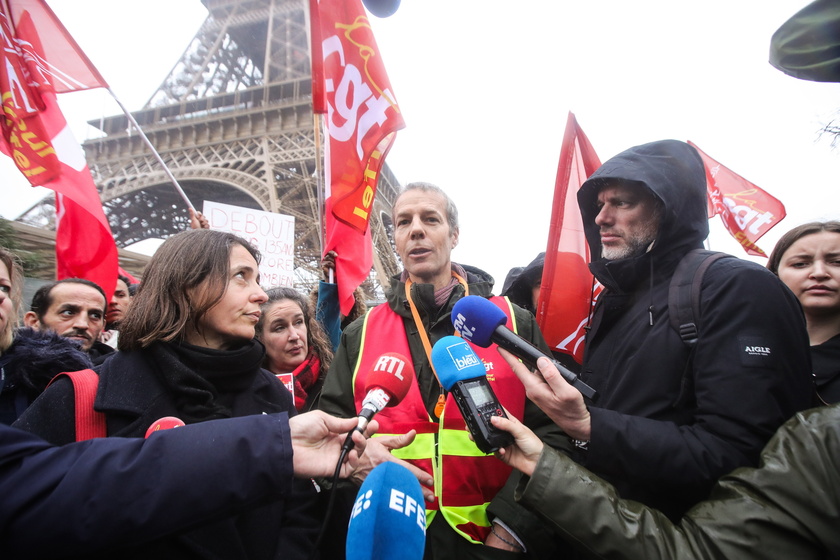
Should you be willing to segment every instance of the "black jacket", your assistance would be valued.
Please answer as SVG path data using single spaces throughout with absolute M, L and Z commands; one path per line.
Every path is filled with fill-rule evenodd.
M 596 406 L 590 407 L 592 427 L 589 451 L 580 458 L 583 464 L 615 485 L 622 497 L 643 502 L 677 518 L 690 506 L 705 497 L 717 478 L 739 466 L 756 464 L 761 449 L 784 420 L 813 403 L 808 339 L 803 314 L 795 297 L 773 274 L 757 264 L 737 259 L 720 259 L 705 273 L 701 294 L 701 329 L 696 347 L 691 352 L 668 322 L 668 286 L 679 260 L 692 249 L 701 247 L 708 232 L 705 171 L 697 151 L 685 143 L 669 140 L 631 148 L 608 161 L 583 184 L 578 194 L 584 227 L 592 255 L 601 255 L 596 201 L 599 188 L 607 179 L 637 182 L 650 190 L 665 206 L 659 232 L 651 250 L 639 256 L 614 261 L 594 260 L 589 268 L 606 289 L 599 298 L 588 335 L 581 378 L 601 394 Z
M 813 365 L 813 372 L 818 394 L 821 401 L 827 404 L 832 404 L 840 402 L 840 334 L 819 345 L 811 346 L 811 353 Z
M 115 354 L 95 369 L 101 376 L 93 408 L 106 414 L 109 436 L 142 437 L 155 421 L 166 416 L 179 417 L 188 424 L 209 419 L 281 412 L 295 413 L 292 396 L 273 375 L 259 367 L 265 351 L 260 343 L 254 342 L 238 351 L 224 352 L 158 343 L 142 351 Z M 308 558 L 320 523 L 315 517 L 314 486 L 308 481 L 296 481 L 297 493 L 284 502 L 275 502 L 254 510 L 199 527 L 191 531 L 119 552 L 121 558 L 159 558 L 170 557 L 204 559 L 273 558 L 280 550 L 288 558 Z M 76 439 L 72 383 L 67 378 L 57 380 L 22 416 L 14 426 L 33 432 L 54 444 L 64 444 Z M 212 379 L 213 387 L 201 383 L 201 379 Z M 202 363 L 188 361 L 191 356 L 204 359 Z M 152 478 L 145 483 L 154 491 L 154 482 Z M 114 500 L 121 503 L 122 497 L 116 494 Z

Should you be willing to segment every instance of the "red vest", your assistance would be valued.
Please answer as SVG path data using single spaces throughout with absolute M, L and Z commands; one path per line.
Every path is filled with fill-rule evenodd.
M 445 407 L 440 422 L 434 421 L 428 414 L 415 376 L 406 396 L 397 406 L 386 408 L 375 416 L 380 425 L 379 435 L 403 434 L 414 428 L 418 435 L 412 445 L 393 451 L 395 456 L 410 462 L 432 475 L 436 499 L 434 503 L 426 503 L 428 525 L 438 510 L 454 529 L 472 542 L 483 543 L 490 530 L 485 508 L 504 485 L 512 469 L 492 455 L 483 455 L 468 437 L 468 430 L 452 395 L 447 395 Z M 411 357 L 404 321 L 386 305 L 379 305 L 366 316 L 358 360 L 354 372 L 354 398 L 357 412 L 365 395 L 366 378 L 378 357 L 385 352 L 397 352 Z M 522 421 L 526 397 L 524 387 L 493 345 L 483 348 L 471 345 L 487 370 L 487 377 L 497 397 L 510 414 Z M 512 309 L 506 298 L 496 297 L 490 299 L 508 315 L 507 327 L 516 332 Z

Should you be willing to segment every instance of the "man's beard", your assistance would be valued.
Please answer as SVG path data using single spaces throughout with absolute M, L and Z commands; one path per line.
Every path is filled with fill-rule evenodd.
M 624 241 L 621 245 L 608 247 L 602 245 L 602 258 L 609 260 L 617 260 L 629 258 L 643 254 L 655 239 L 658 227 L 657 224 L 649 224 L 645 229 L 638 231 L 633 234 L 620 238 Z

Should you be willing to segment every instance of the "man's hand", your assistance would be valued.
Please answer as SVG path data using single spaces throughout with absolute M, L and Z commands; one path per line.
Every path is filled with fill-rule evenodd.
M 294 474 L 299 477 L 333 477 L 346 435 L 352 431 L 355 447 L 347 455 L 339 473 L 340 477 L 345 478 L 351 475 L 357 467 L 359 456 L 365 450 L 367 440 L 364 435 L 372 435 L 378 427 L 377 421 L 371 421 L 365 434 L 355 431 L 358 422 L 357 418 L 340 419 L 317 410 L 290 417 L 289 422 L 292 439 Z
M 425 499 L 430 502 L 434 501 L 433 480 L 429 474 L 417 467 L 392 455 L 391 450 L 405 447 L 413 442 L 417 432 L 412 430 L 405 434 L 397 436 L 384 436 L 369 439 L 364 453 L 360 458 L 358 465 L 350 478 L 360 485 L 373 468 L 384 462 L 389 461 L 397 463 L 405 467 L 417 478 L 421 485 Z
M 336 265 L 335 260 L 338 254 L 334 251 L 328 251 L 321 261 L 322 279 L 324 282 L 335 283 L 335 271 Z
M 499 348 L 500 353 L 508 363 L 525 387 L 527 397 L 572 438 L 586 441 L 590 440 L 590 415 L 582 395 L 563 378 L 555 366 L 546 358 L 541 358 L 536 362 L 542 377 L 533 373 L 513 355 Z
M 508 418 L 497 416 L 491 416 L 491 423 L 497 428 L 510 433 L 514 438 L 514 444 L 500 449 L 496 452 L 496 456 L 505 463 L 527 475 L 532 475 L 540 455 L 544 448 L 544 444 L 534 432 L 524 425 L 512 415 L 508 415 Z
M 207 219 L 201 212 L 197 211 L 192 208 L 189 208 L 190 222 L 190 229 L 210 229 L 209 221 Z

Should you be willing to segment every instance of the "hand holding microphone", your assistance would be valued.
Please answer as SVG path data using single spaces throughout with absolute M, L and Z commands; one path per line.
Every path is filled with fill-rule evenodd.
M 371 435 L 379 427 L 375 421 L 369 424 L 364 434 L 355 430 L 356 418 L 337 418 L 317 410 L 290 417 L 289 422 L 293 451 L 293 462 L 295 475 L 302 478 L 319 477 L 326 477 L 334 474 L 334 464 L 341 454 L 343 441 L 349 431 L 355 445 L 355 452 L 347 453 L 347 458 L 340 466 L 339 474 L 341 478 L 349 477 L 357 466 L 359 455 L 364 452 L 366 443 L 365 435 Z
M 365 388 L 366 394 L 359 412 L 357 426 L 354 431 L 362 432 L 375 414 L 379 412 L 388 406 L 394 406 L 402 400 L 409 390 L 414 373 L 413 367 L 407 358 L 397 353 L 385 353 L 378 358 L 367 378 Z M 353 448 L 352 431 L 348 435 L 344 445 L 345 449 L 349 450 Z
M 465 339 L 481 347 L 489 347 L 492 342 L 506 350 L 533 368 L 537 368 L 537 360 L 542 357 L 549 359 L 565 380 L 582 394 L 594 402 L 597 398 L 597 392 L 581 380 L 577 375 L 518 335 L 514 333 L 505 326 L 507 319 L 505 313 L 490 301 L 479 296 L 467 296 L 456 302 L 451 315 L 454 327 Z

